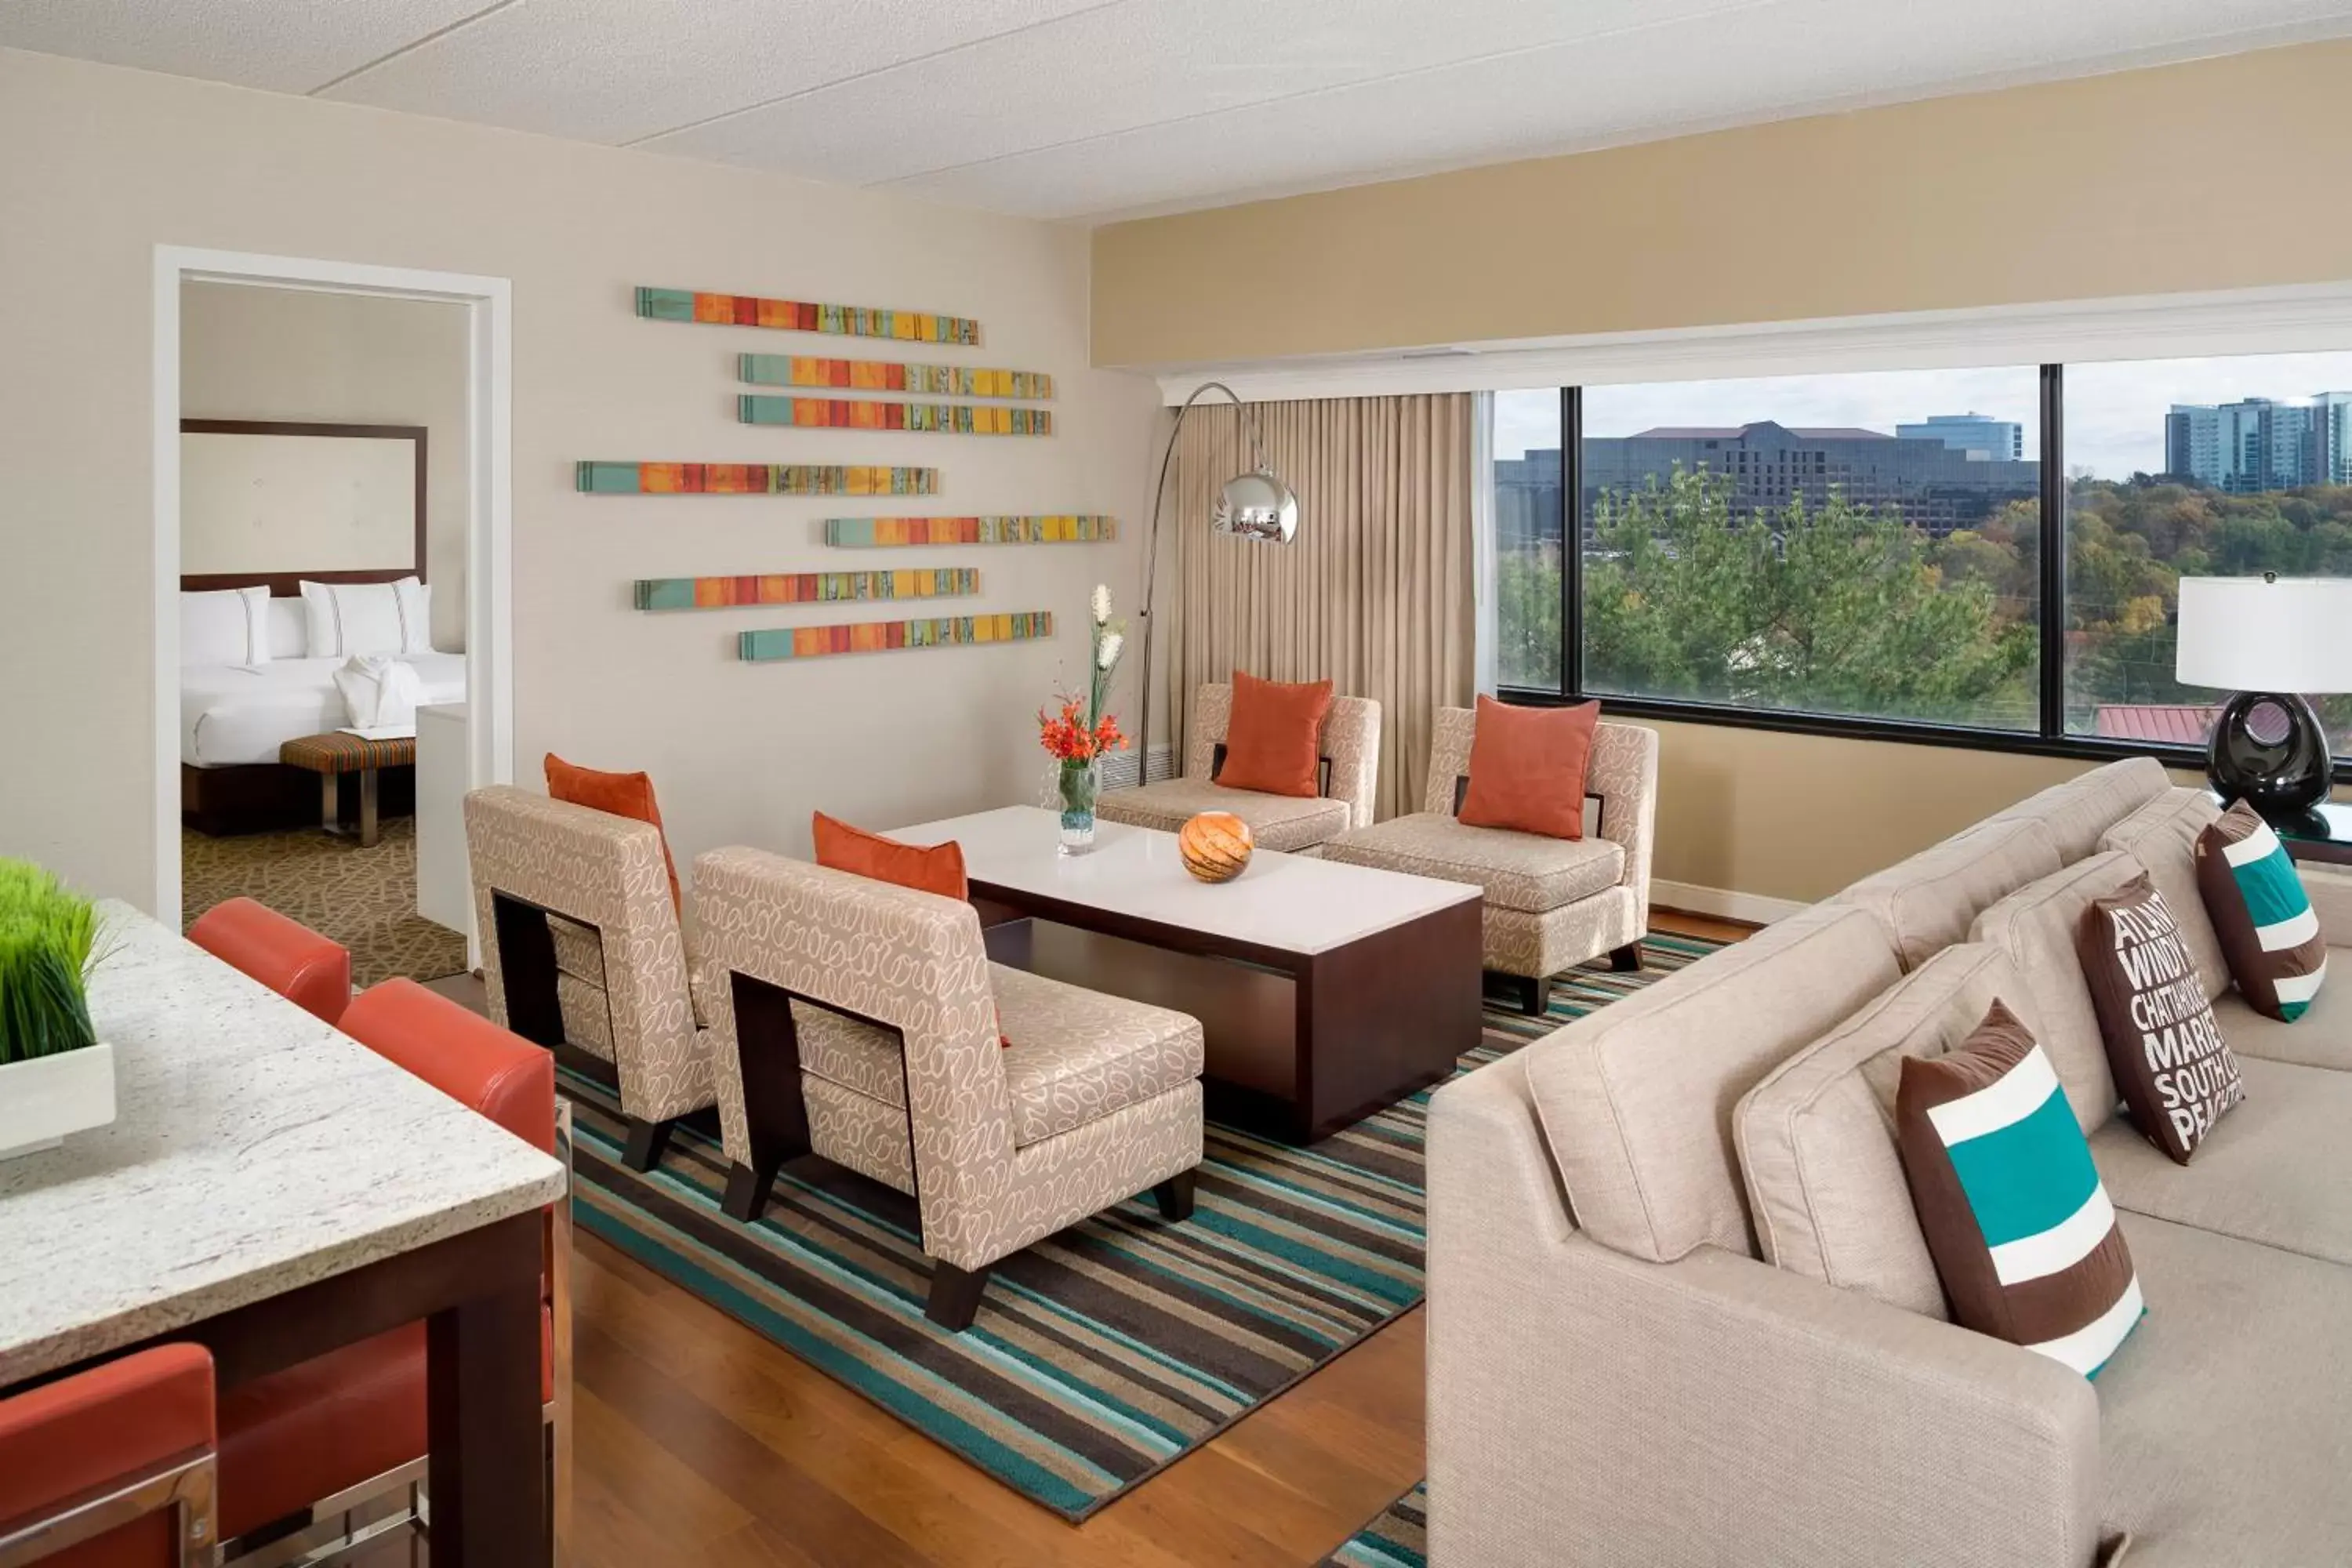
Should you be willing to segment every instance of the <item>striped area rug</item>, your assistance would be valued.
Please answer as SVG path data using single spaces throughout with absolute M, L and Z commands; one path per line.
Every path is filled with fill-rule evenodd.
M 1426 1483 L 1423 1482 L 1401 1497 L 1323 1561 L 1322 1568 L 1426 1568 Z
M 1145 1195 L 1064 1231 L 997 1266 L 972 1329 L 950 1335 L 923 1317 L 930 1266 L 920 1251 L 912 1200 L 821 1161 L 802 1161 L 780 1177 L 765 1216 L 740 1226 L 719 1213 L 726 1163 L 714 1140 L 681 1128 L 658 1170 L 641 1176 L 624 1168 L 618 1106 L 604 1088 L 567 1073 L 562 1088 L 576 1108 L 576 1223 L 867 1397 L 1014 1489 L 1074 1521 L 1081 1520 L 1416 1304 L 1423 1295 L 1424 1091 L 1303 1150 L 1210 1123 L 1193 1219 L 1168 1225 Z M 1556 981 L 1549 1019 L 1489 1012 L 1482 1046 L 1462 1058 L 1459 1071 L 1484 1064 L 1713 950 L 1708 942 L 1658 936 L 1646 943 L 1647 967 L 1629 975 L 1589 965 Z

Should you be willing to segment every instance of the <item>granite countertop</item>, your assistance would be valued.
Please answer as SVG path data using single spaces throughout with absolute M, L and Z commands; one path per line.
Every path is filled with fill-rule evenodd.
M 135 910 L 109 900 L 89 1000 L 99 1037 L 114 1047 L 118 1116 L 111 1126 L 68 1137 L 59 1149 L 0 1162 L 0 1385 L 5 1385 L 555 1201 L 565 1190 L 560 1163 Z

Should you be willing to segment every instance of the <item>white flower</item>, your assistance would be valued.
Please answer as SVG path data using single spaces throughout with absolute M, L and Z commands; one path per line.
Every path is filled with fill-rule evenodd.
M 1090 603 L 1093 620 L 1097 626 L 1108 625 L 1113 608 L 1110 592 L 1106 584 L 1097 584 L 1092 594 Z
M 1098 643 L 1097 652 L 1097 666 L 1100 670 L 1108 671 L 1113 668 L 1120 655 L 1123 646 L 1123 637 L 1119 633 L 1112 632 L 1105 635 Z

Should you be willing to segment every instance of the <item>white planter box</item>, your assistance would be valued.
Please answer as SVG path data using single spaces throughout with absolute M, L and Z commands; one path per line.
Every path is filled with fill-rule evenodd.
M 112 1047 L 103 1043 L 81 1049 L 0 1067 L 0 1160 L 56 1147 L 69 1134 L 110 1124 L 116 1117 Z

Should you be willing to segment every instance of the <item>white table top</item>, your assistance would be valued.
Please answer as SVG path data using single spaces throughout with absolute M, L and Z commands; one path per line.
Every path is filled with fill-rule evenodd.
M 1129 917 L 1294 953 L 1320 953 L 1397 925 L 1483 896 L 1476 886 L 1258 849 L 1241 876 L 1223 885 L 1205 884 L 1183 870 L 1174 834 L 1108 821 L 1097 822 L 1096 847 L 1087 854 L 1066 857 L 1058 854 L 1058 814 L 1040 807 L 1012 806 L 892 830 L 891 837 L 917 845 L 959 841 L 969 879 Z
M 560 1163 L 125 905 L 101 904 L 105 957 L 91 978 L 89 1005 L 99 1037 L 113 1047 L 118 1114 L 110 1127 L 72 1135 L 58 1149 L 0 1163 L 0 1386 L 551 1203 L 564 1191 Z

